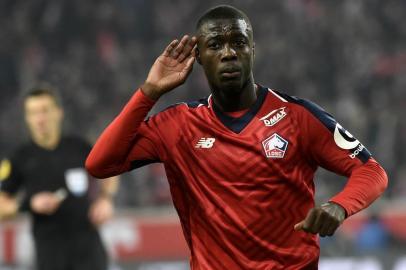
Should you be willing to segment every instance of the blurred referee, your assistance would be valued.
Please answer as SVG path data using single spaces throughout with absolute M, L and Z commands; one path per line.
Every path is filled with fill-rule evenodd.
M 30 132 L 31 140 L 21 146 L 7 159 L 3 160 L 1 164 L 0 209 L 0 220 L 13 217 L 17 212 L 27 210 L 32 214 L 33 224 L 32 229 L 36 251 L 36 261 L 38 270 L 107 270 L 107 256 L 96 227 L 109 219 L 113 213 L 112 197 L 116 191 L 117 185 L 116 179 L 110 179 L 103 181 L 99 187 L 95 185 L 96 181 L 89 181 L 89 177 L 83 167 L 85 159 L 91 148 L 87 142 L 80 138 L 72 136 L 62 136 L 61 131 L 63 116 L 63 111 L 59 98 L 52 89 L 47 87 L 33 89 L 24 96 L 24 104 L 25 120 Z M 18 191 L 23 191 L 22 196 L 16 196 Z

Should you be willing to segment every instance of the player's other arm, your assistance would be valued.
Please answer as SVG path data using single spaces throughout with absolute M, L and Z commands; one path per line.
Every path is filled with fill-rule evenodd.
M 338 204 L 344 208 L 348 217 L 369 206 L 372 203 L 384 192 L 388 184 L 388 178 L 386 173 L 382 166 L 374 159 L 371 156 L 367 162 L 359 167 L 353 169 L 344 189 L 339 193 L 330 199 L 330 202 Z
M 331 236 L 342 223 L 344 219 L 358 212 L 367 207 L 372 203 L 383 193 L 387 186 L 388 180 L 385 170 L 371 157 L 366 163 L 354 169 L 351 173 L 346 185 L 342 191 L 329 200 L 330 201 L 310 210 L 304 220 L 295 225 L 295 230 L 302 230 L 322 236 Z
M 196 44 L 196 38 L 185 35 L 180 41 L 176 40 L 172 41 L 154 63 L 145 82 L 137 92 L 133 96 L 121 112 L 103 132 L 95 144 L 86 161 L 85 165 L 90 174 L 98 178 L 104 178 L 116 175 L 129 170 L 131 167 L 131 154 L 139 158 L 149 158 L 152 154 L 144 147 L 136 148 L 140 141 L 138 136 L 139 130 L 145 118 L 157 99 L 164 94 L 184 83 L 192 69 L 195 58 L 194 53 L 194 48 Z
M 370 152 L 355 138 L 335 121 L 332 116 L 328 114 L 320 108 L 308 102 L 301 102 L 308 109 L 301 120 L 302 128 L 304 132 L 304 149 L 308 155 L 309 160 L 314 163 L 338 174 L 343 175 L 348 177 L 347 184 L 341 192 L 322 205 L 309 210 L 307 215 L 304 220 L 295 225 L 295 230 L 302 230 L 314 234 L 318 233 L 322 236 L 331 236 L 345 219 L 350 216 L 367 207 L 380 196 L 387 187 L 388 179 L 385 171 L 379 163 L 372 158 Z

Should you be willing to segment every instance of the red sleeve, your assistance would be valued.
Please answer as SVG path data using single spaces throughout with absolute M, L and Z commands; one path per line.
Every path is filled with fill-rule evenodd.
M 383 193 L 387 185 L 387 176 L 383 168 L 372 158 L 370 153 L 365 146 L 361 143 L 338 123 L 333 117 L 318 106 L 308 101 L 300 100 L 302 107 L 300 111 L 300 126 L 304 135 L 302 139 L 304 153 L 312 164 L 322 167 L 341 175 L 349 177 L 347 184 L 343 190 L 337 195 L 332 198 L 331 201 L 338 203 L 346 210 L 348 216 L 352 215 L 368 206 Z
M 308 103 L 301 113 L 301 118 L 300 122 L 301 128 L 303 134 L 302 138 L 303 150 L 310 162 L 343 176 L 350 176 L 352 171 L 356 168 L 367 162 L 372 154 L 354 137 L 346 130 L 329 114 L 313 103 Z
M 146 164 L 159 161 L 161 152 L 159 139 L 153 125 L 144 120 L 155 102 L 143 94 L 139 88 L 117 117 L 113 121 L 103 132 L 96 142 L 87 158 L 85 166 L 89 173 L 95 177 L 100 178 L 105 178 L 120 174 L 131 169 L 133 167 L 139 167 Z
M 372 158 L 364 165 L 353 170 L 344 189 L 338 194 L 333 197 L 330 201 L 334 202 L 342 206 L 346 210 L 347 216 L 351 216 L 369 205 L 380 196 L 387 186 L 388 180 L 387 176 L 383 168 Z

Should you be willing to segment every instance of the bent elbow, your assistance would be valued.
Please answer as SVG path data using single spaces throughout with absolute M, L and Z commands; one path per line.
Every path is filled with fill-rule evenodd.
M 370 160 L 367 164 L 370 169 L 371 176 L 375 181 L 377 189 L 377 191 L 380 195 L 387 189 L 388 183 L 388 176 L 385 170 L 380 163 L 373 159 L 370 159 Z
M 381 169 L 381 174 L 380 174 L 382 179 L 381 182 L 381 191 L 382 193 L 387 189 L 389 180 L 388 181 L 388 176 L 385 170 L 382 166 L 379 165 Z
M 110 177 L 103 169 L 103 165 L 94 160 L 91 155 L 89 155 L 86 160 L 85 163 L 85 168 L 90 175 L 96 178 L 102 179 L 105 178 Z

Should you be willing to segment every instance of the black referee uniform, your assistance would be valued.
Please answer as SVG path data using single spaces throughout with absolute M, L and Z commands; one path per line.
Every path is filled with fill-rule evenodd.
M 88 215 L 90 204 L 96 191 L 94 186 L 90 185 L 89 178 L 84 168 L 84 162 L 91 148 L 84 140 L 76 137 L 62 137 L 57 147 L 53 150 L 44 149 L 31 142 L 20 147 L 10 158 L 11 168 L 10 175 L 1 183 L 0 190 L 12 195 L 20 190 L 24 192 L 24 197 L 20 210 L 29 210 L 32 215 L 32 228 L 35 244 L 38 270 L 107 270 L 107 256 L 96 227 L 90 221 Z M 47 191 L 55 192 L 59 190 L 67 195 L 54 214 L 48 216 L 34 213 L 30 210 L 30 198 L 38 192 Z

